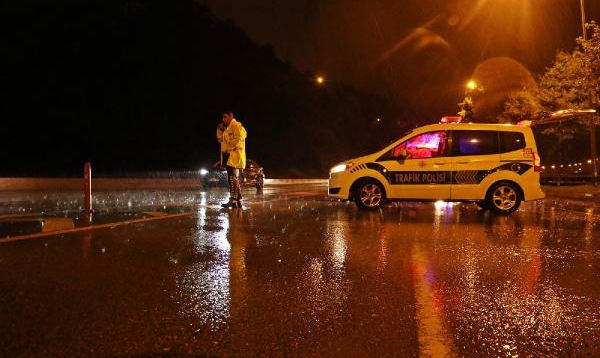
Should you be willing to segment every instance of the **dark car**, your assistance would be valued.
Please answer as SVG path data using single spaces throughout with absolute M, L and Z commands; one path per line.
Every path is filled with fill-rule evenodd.
M 228 187 L 228 178 L 226 168 L 220 165 L 220 162 L 216 162 L 209 168 L 204 168 L 200 170 L 200 176 L 203 187 L 208 187 L 221 186 Z M 261 166 L 254 160 L 248 158 L 246 167 L 240 176 L 241 184 L 244 186 L 253 186 L 258 189 L 262 189 L 264 185 L 265 174 L 262 166 Z

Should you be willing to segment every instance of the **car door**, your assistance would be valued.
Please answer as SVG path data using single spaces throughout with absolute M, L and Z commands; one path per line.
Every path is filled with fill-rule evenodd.
M 392 199 L 448 199 L 450 195 L 451 173 L 451 158 L 446 156 L 447 138 L 445 129 L 417 134 L 399 143 L 381 157 L 379 161 L 387 171 L 387 177 L 391 187 L 391 192 L 387 195 Z
M 500 165 L 499 143 L 498 130 L 476 129 L 472 130 L 464 129 L 452 131 L 450 134 L 452 146 L 452 166 L 453 170 L 452 181 L 451 198 L 459 200 L 470 199 L 476 200 L 485 198 L 485 190 L 480 183 Z

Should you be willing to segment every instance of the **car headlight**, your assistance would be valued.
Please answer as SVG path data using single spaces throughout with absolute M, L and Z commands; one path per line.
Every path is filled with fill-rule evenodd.
M 204 169 L 200 169 L 199 171 L 200 175 L 202 175 L 203 176 L 208 174 L 209 172 L 208 170 L 203 168 Z
M 344 171 L 350 168 L 355 164 L 351 162 L 344 162 L 346 163 L 342 163 L 335 166 L 330 169 L 330 173 L 336 173 Z

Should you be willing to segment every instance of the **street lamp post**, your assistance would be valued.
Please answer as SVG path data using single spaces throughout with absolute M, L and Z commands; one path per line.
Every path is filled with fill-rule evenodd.
M 592 167 L 592 181 L 594 186 L 598 186 L 598 179 L 597 156 L 596 131 L 596 127 L 595 122 L 597 114 L 595 113 L 590 116 L 590 123 L 589 127 L 590 133 L 590 139 Z M 584 41 L 587 40 L 587 33 L 585 23 L 585 5 L 584 0 L 580 0 L 581 19 L 582 33 L 582 38 Z M 589 98 L 589 104 L 592 105 L 592 98 L 591 94 L 588 94 Z
M 585 11 L 584 0 L 580 0 L 581 17 L 581 21 L 583 38 L 585 41 L 587 38 L 586 34 L 585 19 Z

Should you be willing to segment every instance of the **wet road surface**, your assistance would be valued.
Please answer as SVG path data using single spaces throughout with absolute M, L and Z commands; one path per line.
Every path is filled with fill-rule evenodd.
M 227 198 L 225 190 L 157 192 L 111 191 L 95 195 L 95 215 L 113 215 L 113 220 L 124 220 L 124 225 L 88 222 L 94 229 L 56 233 L 0 243 L 0 357 L 502 357 L 559 357 L 600 356 L 600 208 L 595 200 L 583 202 L 549 198 L 535 203 L 524 203 L 519 211 L 507 217 L 479 211 L 474 204 L 399 203 L 376 212 L 360 212 L 353 204 L 334 202 L 325 196 L 325 186 L 267 186 L 261 194 L 246 188 L 243 209 L 222 209 L 218 204 Z M 47 217 L 74 220 L 81 208 L 79 193 L 3 193 L 0 218 Z M 160 219 L 127 222 L 122 216 L 145 218 L 164 212 Z

